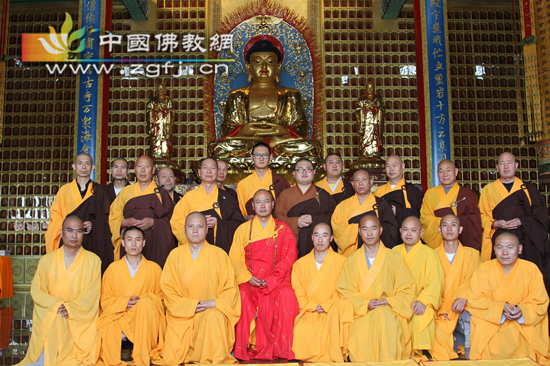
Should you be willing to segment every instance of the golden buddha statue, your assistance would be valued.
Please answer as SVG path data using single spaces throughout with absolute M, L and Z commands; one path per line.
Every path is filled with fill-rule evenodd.
M 252 148 L 259 141 L 268 141 L 274 154 L 291 163 L 294 157 L 307 157 L 313 160 L 317 160 L 322 150 L 319 142 L 306 137 L 308 133 L 308 122 L 302 103 L 302 97 L 298 90 L 279 85 L 279 77 L 284 57 L 284 49 L 282 45 L 275 37 L 267 35 L 262 35 L 251 38 L 244 48 L 244 55 L 249 85 L 245 87 L 232 91 L 226 103 L 222 126 L 223 137 L 210 143 L 208 149 L 209 156 L 220 158 L 228 158 L 249 156 Z
M 147 131 L 151 138 L 150 149 L 150 156 L 157 161 L 170 164 L 173 150 L 172 145 L 172 129 L 174 121 L 174 112 L 175 110 L 173 101 L 170 97 L 166 96 L 166 88 L 164 84 L 160 83 L 157 87 L 156 96 L 150 99 L 146 105 L 146 113 Z
M 377 168 L 384 168 L 384 162 L 380 157 L 380 153 L 382 149 L 382 134 L 385 108 L 381 97 L 375 94 L 374 81 L 368 81 L 366 85 L 366 94 L 361 96 L 358 100 L 355 113 L 361 137 L 361 146 L 359 154 L 359 158 L 352 166 L 352 168 L 364 167 Z

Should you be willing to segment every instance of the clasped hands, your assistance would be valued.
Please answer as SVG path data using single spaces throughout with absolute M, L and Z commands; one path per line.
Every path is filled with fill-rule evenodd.
M 504 305 L 503 314 L 508 320 L 516 320 L 522 317 L 522 311 L 520 307 L 516 305 L 511 305 L 506 302 Z
M 139 220 L 138 220 L 134 218 L 127 218 L 129 219 L 124 219 L 121 224 L 122 229 L 123 228 L 128 228 L 134 226 L 135 226 L 143 230 L 148 230 L 153 227 L 155 221 L 151 218 L 146 218 Z
M 252 276 L 248 283 L 254 287 L 267 287 L 267 284 L 265 280 L 260 280 L 257 278 L 253 276 Z
M 506 229 L 510 230 L 511 229 L 516 229 L 520 226 L 522 226 L 522 221 L 518 218 L 514 218 L 516 219 L 508 220 L 500 220 L 494 221 L 492 225 L 493 225 L 494 228 Z
M 384 298 L 380 300 L 371 300 L 368 305 L 368 309 L 371 310 L 373 310 L 381 306 L 389 306 L 389 304 L 386 298 Z

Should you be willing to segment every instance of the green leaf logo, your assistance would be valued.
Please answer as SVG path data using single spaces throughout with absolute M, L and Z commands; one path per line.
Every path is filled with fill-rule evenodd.
M 70 32 L 73 27 L 73 20 L 69 13 L 66 13 L 66 19 L 62 26 L 61 34 L 57 34 L 54 28 L 50 26 L 49 42 L 44 38 L 40 38 L 38 39 L 42 44 L 45 50 L 51 54 L 66 54 L 66 62 L 70 59 L 76 58 L 76 55 L 84 50 L 85 46 L 85 39 L 81 40 L 78 46 L 75 50 L 70 50 L 70 45 L 75 41 L 85 36 L 85 29 L 84 27 L 71 33 Z

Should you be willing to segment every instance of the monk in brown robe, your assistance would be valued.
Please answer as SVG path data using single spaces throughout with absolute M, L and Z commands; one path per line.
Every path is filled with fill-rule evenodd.
M 218 187 L 218 189 L 224 190 L 225 192 L 231 196 L 238 202 L 238 197 L 236 191 L 232 188 L 223 184 L 227 176 L 228 170 L 228 163 L 222 160 L 217 160 L 218 168 L 218 174 L 216 182 Z
M 172 200 L 166 190 L 159 188 L 153 179 L 155 169 L 153 161 L 150 157 L 143 155 L 137 160 L 135 170 L 137 179 L 137 183 L 124 188 L 117 197 L 111 206 L 109 221 L 111 228 L 115 259 L 118 259 L 125 255 L 125 250 L 121 246 L 121 229 L 136 226 L 143 230 L 145 234 L 145 239 L 148 244 L 141 253 L 149 260 L 153 261 L 163 267 L 169 253 L 175 246 L 175 241 L 170 228 L 170 221 L 174 208 Z
M 448 214 L 452 214 L 458 217 L 464 229 L 459 237 L 460 242 L 465 246 L 473 248 L 477 250 L 481 250 L 481 236 L 482 232 L 480 212 L 477 206 L 477 197 L 469 188 L 459 185 L 456 181 L 458 170 L 452 161 L 446 159 L 439 162 L 437 174 L 441 184 L 428 190 L 425 195 L 423 200 L 420 219 L 424 233 L 422 239 L 426 244 L 432 248 L 436 248 L 443 243 L 443 239 L 439 231 L 440 223 L 442 217 Z
M 381 238 L 387 248 L 393 248 L 397 243 L 398 230 L 397 229 L 397 221 L 388 202 L 374 195 L 371 191 L 373 181 L 370 176 L 369 172 L 364 168 L 360 168 L 353 174 L 352 183 L 355 193 L 355 195 L 341 202 L 335 209 L 331 219 L 331 223 L 334 233 L 334 239 L 338 247 L 339 253 L 347 257 L 351 256 L 363 243 L 362 239 L 359 235 L 358 226 L 363 216 L 371 214 L 379 218 L 382 227 Z
M 109 199 L 109 206 L 114 201 L 122 189 L 130 184 L 128 181 L 128 162 L 123 158 L 116 158 L 111 164 L 111 172 L 112 182 L 105 186 Z
M 516 177 L 516 171 L 519 165 L 512 153 L 502 153 L 498 159 L 498 169 L 500 178 L 484 187 L 482 191 L 479 204 L 483 225 L 483 237 L 482 260 L 487 260 L 494 257 L 493 245 L 497 236 L 504 232 L 510 232 L 517 236 L 523 249 L 518 258 L 527 260 L 537 265 L 543 276 L 546 288 L 550 293 L 550 248 L 548 240 L 548 229 L 549 219 L 547 206 L 544 198 L 535 186 Z
M 268 165 L 271 160 L 271 149 L 265 142 L 260 142 L 255 144 L 252 150 L 252 160 L 254 163 L 254 172 L 249 176 L 239 182 L 236 190 L 238 197 L 240 209 L 244 217 L 248 221 L 254 218 L 255 213 L 252 206 L 252 199 L 254 195 L 258 190 L 263 189 L 271 191 L 276 201 L 281 192 L 285 189 L 290 187 L 288 181 L 283 177 L 272 172 Z
M 109 199 L 104 187 L 91 180 L 91 174 L 95 167 L 91 156 L 84 153 L 77 156 L 72 166 L 76 176 L 72 182 L 62 186 L 58 192 L 50 208 L 50 218 L 48 228 L 45 236 L 47 253 L 51 252 L 64 244 L 60 233 L 63 220 L 69 216 L 77 216 L 84 222 L 84 236 L 82 246 L 87 250 L 99 256 L 102 262 L 102 274 L 113 261 L 112 249 L 109 244 L 111 234 L 108 223 L 109 207 Z
M 351 183 L 347 181 L 346 182 L 342 176 L 343 164 L 341 157 L 335 153 L 331 153 L 326 156 L 323 166 L 326 173 L 325 177 L 315 183 L 318 187 L 322 188 L 330 194 L 331 194 L 337 205 L 344 200 L 353 196 L 355 192 Z
M 206 216 L 207 226 L 207 233 L 206 240 L 213 245 L 221 248 L 227 253 L 229 253 L 235 231 L 244 221 L 244 219 L 239 209 L 238 202 L 224 190 L 219 189 L 217 185 L 218 168 L 216 160 L 210 158 L 206 158 L 201 161 L 198 174 L 202 181 L 201 185 L 196 189 L 187 192 L 174 209 L 174 213 L 170 222 L 172 230 L 177 239 L 180 246 L 188 243 L 184 229 L 187 216 L 193 212 L 200 212 Z
M 293 174 L 295 182 L 294 186 L 283 191 L 280 196 L 275 211 L 275 216 L 289 225 L 297 239 L 298 251 L 298 259 L 311 252 L 314 247 L 312 237 L 314 227 L 319 223 L 330 223 L 330 219 L 336 205 L 330 194 L 323 189 L 314 185 L 313 182 L 315 170 L 312 163 L 307 159 L 303 158 L 296 162 Z
M 183 195 L 175 191 L 175 187 L 176 181 L 175 175 L 172 169 L 168 167 L 159 168 L 156 179 L 156 184 L 167 191 L 172 200 L 175 206 L 183 196 Z
M 390 155 L 386 161 L 386 174 L 389 180 L 385 185 L 378 187 L 374 193 L 376 197 L 381 197 L 389 203 L 396 218 L 398 223 L 398 227 L 401 228 L 402 223 L 407 217 L 412 216 L 420 218 L 420 212 L 424 195 L 422 191 L 413 185 L 405 181 L 403 171 L 406 166 L 399 155 Z M 403 242 L 400 236 L 398 240 L 399 245 Z

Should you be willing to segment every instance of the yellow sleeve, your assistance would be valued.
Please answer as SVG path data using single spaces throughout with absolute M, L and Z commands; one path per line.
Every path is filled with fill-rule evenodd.
M 429 304 L 435 311 L 440 307 L 444 283 L 444 272 L 437 254 L 435 251 L 430 249 L 430 251 L 426 250 L 426 260 L 423 261 L 424 269 L 417 269 L 424 272 L 424 279 L 423 283 L 425 284 L 421 290 L 419 287 L 419 293 L 416 300 L 417 300 L 428 306 Z
M 248 225 L 252 225 L 252 221 L 249 221 L 238 227 L 234 235 L 233 242 L 230 249 L 229 256 L 230 261 L 233 267 L 236 278 L 237 284 L 248 282 L 252 277 L 252 275 L 247 266 L 245 262 L 245 246 L 249 239 L 245 236 L 245 232 L 248 232 L 249 228 Z
M 358 228 L 358 224 L 348 224 L 349 217 L 346 199 L 336 206 L 331 219 L 331 224 L 333 231 L 334 239 L 338 247 L 338 252 L 348 257 L 354 252 L 357 245 Z
M 238 197 L 239 207 L 243 216 L 247 216 L 246 205 L 247 200 L 246 199 L 247 195 L 246 193 L 246 189 L 244 186 L 245 182 L 246 181 L 242 180 L 238 183 L 236 190 L 236 192 Z
M 422 225 L 422 229 L 424 232 L 422 236 L 423 241 L 432 247 L 431 243 L 435 241 L 439 236 L 439 228 L 441 219 L 440 217 L 436 217 L 433 208 L 433 203 L 430 199 L 431 195 L 430 192 L 427 192 L 423 199 L 420 214 L 420 220 Z M 438 242 L 441 240 L 437 240 Z
M 395 281 L 392 287 L 387 289 L 387 293 L 391 293 L 393 295 L 385 297 L 394 312 L 406 319 L 411 319 L 413 312 L 411 307 L 416 294 L 416 285 L 413 278 L 404 261 L 400 255 L 394 256 L 391 264 L 388 264 L 397 269 L 395 275 Z M 384 286 L 388 286 L 389 284 L 385 282 Z M 388 255 L 385 260 L 389 260 Z
M 65 217 L 64 212 L 66 211 L 64 207 L 63 193 L 64 191 L 62 187 L 54 199 L 50 208 L 50 216 L 47 230 L 45 234 L 46 248 L 46 252 L 49 253 L 58 248 L 60 239 L 60 233 L 63 221 Z
M 466 250 L 465 255 L 464 261 L 467 266 L 464 276 L 460 285 L 456 290 L 453 299 L 461 298 L 468 299 L 468 290 L 470 286 L 471 279 L 473 275 L 479 266 L 481 262 L 481 258 L 479 252 L 474 249 Z M 466 249 L 471 249 L 469 248 L 463 248 Z
M 303 261 L 299 260 L 293 265 L 291 279 L 292 286 L 296 295 L 299 305 L 300 313 L 310 312 L 315 310 L 318 304 L 313 301 L 310 301 L 306 293 L 308 285 L 309 285 L 302 270 L 303 264 L 308 264 Z
M 185 234 L 185 221 L 188 214 L 189 214 L 187 200 L 188 195 L 186 194 L 176 205 L 174 209 L 172 217 L 170 221 L 170 225 L 172 229 L 172 232 L 175 236 L 178 242 L 179 246 L 187 244 L 188 240 Z
M 160 285 L 163 291 L 165 304 L 167 308 L 166 312 L 172 316 L 177 318 L 190 319 L 194 317 L 199 300 L 187 297 L 185 297 L 179 283 L 181 277 L 180 270 L 185 270 L 178 267 L 178 257 L 180 253 L 177 248 L 172 250 L 167 259 L 161 276 Z

